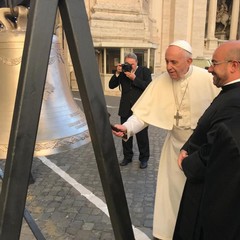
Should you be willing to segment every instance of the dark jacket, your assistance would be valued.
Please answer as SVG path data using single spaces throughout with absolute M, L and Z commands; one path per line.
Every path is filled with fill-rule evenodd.
M 209 134 L 208 139 L 209 146 L 207 146 L 207 151 L 205 149 L 203 156 L 199 155 L 206 164 L 205 181 L 199 215 L 202 233 L 202 239 L 207 240 L 215 239 L 222 240 L 226 239 L 229 240 L 233 240 L 240 239 L 240 207 L 239 203 L 240 195 L 240 116 L 237 116 L 229 121 L 216 125 L 211 133 Z
M 203 195 L 206 170 L 206 162 L 199 157 L 199 151 L 203 151 L 202 147 L 208 142 L 208 133 L 215 125 L 221 122 L 231 120 L 238 113 L 240 113 L 240 82 L 224 86 L 221 92 L 214 100 L 208 109 L 207 109 L 199 120 L 196 128 L 191 136 L 182 148 L 189 153 L 189 157 L 183 160 L 182 165 L 184 173 L 187 178 L 181 202 L 174 234 L 173 240 L 196 240 L 200 239 L 201 228 L 201 224 L 199 224 L 199 219 L 201 200 Z M 206 240 L 212 240 L 211 238 Z
M 151 81 L 152 81 L 151 74 L 150 70 L 148 68 L 139 66 L 136 71 L 135 73 L 136 77 L 133 81 L 126 77 L 125 73 L 121 73 L 118 77 L 114 74 L 111 78 L 109 82 L 109 88 L 112 89 L 119 87 L 121 92 L 121 97 L 120 101 L 119 112 L 118 111 L 119 116 L 129 118 L 132 114 L 131 108 L 138 99 L 143 92 Z

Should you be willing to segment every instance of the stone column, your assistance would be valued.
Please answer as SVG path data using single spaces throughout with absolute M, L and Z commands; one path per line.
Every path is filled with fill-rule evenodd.
M 158 46 L 155 52 L 155 62 L 154 60 L 155 68 L 155 75 L 161 73 L 161 61 L 162 43 L 161 45 L 162 37 L 163 37 L 162 34 L 163 14 L 163 0 L 152 0 L 151 11 L 152 13 L 152 17 L 155 21 L 155 25 L 153 30 L 152 31 L 153 34 L 157 44 L 158 44 Z
M 239 4 L 240 0 L 233 0 L 232 13 L 231 17 L 230 34 L 229 40 L 236 40 L 238 28 L 239 12 Z
M 218 46 L 218 42 L 217 38 L 215 38 L 216 19 L 217 7 L 217 0 L 209 0 L 208 14 L 207 29 L 207 49 L 212 50 L 210 49 L 214 49 Z

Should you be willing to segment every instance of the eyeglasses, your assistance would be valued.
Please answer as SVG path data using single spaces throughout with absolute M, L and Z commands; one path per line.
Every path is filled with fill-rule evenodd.
M 214 67 L 221 64 L 225 63 L 236 62 L 240 63 L 240 60 L 227 60 L 219 62 L 218 62 L 214 60 L 209 61 L 211 62 L 211 65 L 210 66 Z

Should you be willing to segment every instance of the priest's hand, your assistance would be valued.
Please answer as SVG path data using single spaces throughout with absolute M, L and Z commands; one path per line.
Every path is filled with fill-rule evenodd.
M 112 132 L 115 136 L 125 138 L 125 139 L 127 138 L 127 134 L 125 133 L 127 133 L 127 129 L 124 125 L 116 124 L 115 125 L 110 127 L 112 127 Z
M 179 155 L 178 158 L 177 162 L 178 160 L 178 165 L 181 170 L 182 170 L 182 162 L 184 159 L 184 158 L 188 157 L 188 152 L 184 150 L 181 150 Z

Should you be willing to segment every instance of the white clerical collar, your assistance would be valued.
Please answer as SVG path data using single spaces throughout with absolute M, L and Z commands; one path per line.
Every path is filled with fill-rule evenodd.
M 225 84 L 224 86 L 232 84 L 238 82 L 240 82 L 240 79 L 237 79 L 235 80 Z

